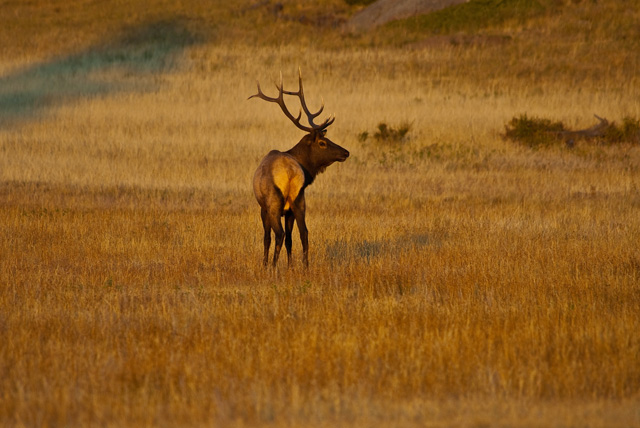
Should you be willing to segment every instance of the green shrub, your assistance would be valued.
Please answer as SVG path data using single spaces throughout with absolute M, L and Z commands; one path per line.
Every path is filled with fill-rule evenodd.
M 561 133 L 566 130 L 561 122 L 555 122 L 548 119 L 533 117 L 531 118 L 524 114 L 517 117 L 512 118 L 505 127 L 505 132 L 504 137 L 508 139 L 532 148 L 543 146 L 547 146 L 561 141 Z
M 377 129 L 373 135 L 373 137 L 377 142 L 386 143 L 400 143 L 406 141 L 407 137 L 412 125 L 408 122 L 404 122 L 395 127 L 391 126 L 384 122 L 380 122 L 377 126 Z M 358 136 L 358 140 L 362 142 L 367 141 L 370 135 L 368 131 L 363 131 Z
M 363 5 L 365 6 L 371 4 L 377 0 L 345 0 L 345 4 L 346 3 L 349 5 Z
M 576 140 L 590 141 L 602 144 L 633 143 L 640 144 L 640 120 L 632 117 L 625 117 L 619 127 L 614 121 L 610 123 L 604 119 L 600 119 L 601 123 L 593 127 L 581 130 L 570 130 L 565 128 L 562 122 L 555 122 L 549 119 L 535 117 L 531 118 L 524 114 L 510 120 L 505 127 L 505 138 L 517 143 L 533 148 L 564 143 L 571 147 Z
M 622 129 L 622 133 L 623 141 L 633 143 L 640 144 L 640 120 L 635 118 L 629 117 L 625 117 L 623 120 Z
M 441 34 L 451 34 L 459 32 L 467 32 L 472 33 L 482 29 L 500 25 L 509 20 L 515 19 L 523 22 L 545 12 L 547 8 L 545 3 L 537 0 L 473 0 L 452 6 L 430 13 L 416 16 L 390 24 L 422 33 Z

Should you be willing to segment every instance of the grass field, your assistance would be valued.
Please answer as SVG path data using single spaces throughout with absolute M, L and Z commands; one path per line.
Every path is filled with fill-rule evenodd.
M 523 20 L 509 18 L 487 26 L 457 24 L 450 33 L 419 21 L 388 26 L 363 35 L 343 35 L 339 29 L 280 18 L 248 1 L 235 6 L 159 2 L 152 8 L 137 2 L 117 2 L 107 11 L 101 2 L 6 4 L 8 25 L 0 25 L 0 391 L 0 426 L 452 426 L 640 427 L 640 146 L 630 143 L 606 145 L 578 140 L 575 146 L 532 150 L 502 139 L 505 123 L 523 113 L 557 119 L 577 129 L 595 124 L 594 113 L 613 121 L 640 116 L 639 30 L 640 8 L 637 2 L 557 2 Z M 301 246 L 295 233 L 293 269 L 281 258 L 278 270 L 262 269 L 262 228 L 250 181 L 259 160 L 271 149 L 287 150 L 303 136 L 275 106 L 252 98 L 257 78 L 269 95 L 280 70 L 287 86 L 295 86 L 298 65 L 302 68 L 308 101 L 314 109 L 324 97 L 327 112 L 337 114 L 327 136 L 352 152 L 348 161 L 331 166 L 307 191 L 307 221 L 310 232 L 310 269 L 301 269 Z M 358 8 L 335 0 L 309 5 L 284 1 L 285 17 L 330 11 L 335 17 L 347 17 Z M 405 141 L 379 141 L 372 137 L 379 123 L 411 126 Z

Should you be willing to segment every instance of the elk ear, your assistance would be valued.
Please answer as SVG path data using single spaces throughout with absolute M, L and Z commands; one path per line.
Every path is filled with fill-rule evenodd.
M 322 130 L 320 131 L 315 131 L 313 134 L 313 140 L 316 142 L 320 139 L 324 137 L 326 134 L 326 130 Z
M 307 144 L 311 145 L 312 144 L 317 141 L 319 137 L 318 133 L 314 131 L 308 135 L 307 142 Z

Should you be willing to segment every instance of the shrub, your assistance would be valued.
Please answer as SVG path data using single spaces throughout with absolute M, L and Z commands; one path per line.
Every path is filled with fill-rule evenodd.
M 546 3 L 536 0 L 472 0 L 452 6 L 426 14 L 414 16 L 402 21 L 397 21 L 389 25 L 403 27 L 409 30 L 431 34 L 454 34 L 460 32 L 474 33 L 482 29 L 501 25 L 508 20 L 517 20 L 522 22 L 546 12 L 549 8 Z
M 406 122 L 401 124 L 396 128 L 391 127 L 385 123 L 381 122 L 378 126 L 378 131 L 374 134 L 374 138 L 379 141 L 400 142 L 404 140 L 408 133 L 412 125 Z
M 623 119 L 622 130 L 622 135 L 623 141 L 633 143 L 640 144 L 640 120 L 632 117 L 626 117 Z
M 533 148 L 541 146 L 547 146 L 561 141 L 560 135 L 565 129 L 562 122 L 555 122 L 548 119 L 533 117 L 531 118 L 524 114 L 520 116 L 512 118 L 505 127 L 505 132 L 504 137 L 513 141 L 524 145 Z
M 373 2 L 377 0 L 345 0 L 345 2 L 349 5 L 362 5 L 366 6 L 373 3 Z
M 384 122 L 381 122 L 377 125 L 377 129 L 373 135 L 373 137 L 377 142 L 386 143 L 400 143 L 406 141 L 407 137 L 412 125 L 408 122 L 404 122 L 397 126 L 398 127 L 391 126 Z M 368 140 L 370 133 L 367 131 L 362 131 L 358 136 L 358 140 L 362 142 Z
M 526 114 L 512 118 L 505 127 L 504 137 L 520 144 L 533 148 L 555 144 L 564 143 L 571 148 L 576 140 L 592 141 L 602 144 L 631 143 L 640 144 L 640 120 L 632 117 L 625 117 L 621 126 L 598 117 L 600 123 L 587 129 L 577 130 L 566 129 L 562 123 L 542 118 L 530 118 Z

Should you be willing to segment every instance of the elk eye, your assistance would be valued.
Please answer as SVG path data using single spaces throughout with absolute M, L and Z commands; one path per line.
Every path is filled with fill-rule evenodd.
M 327 145 L 325 141 L 321 140 L 319 142 L 319 146 L 323 148 L 326 148 Z

